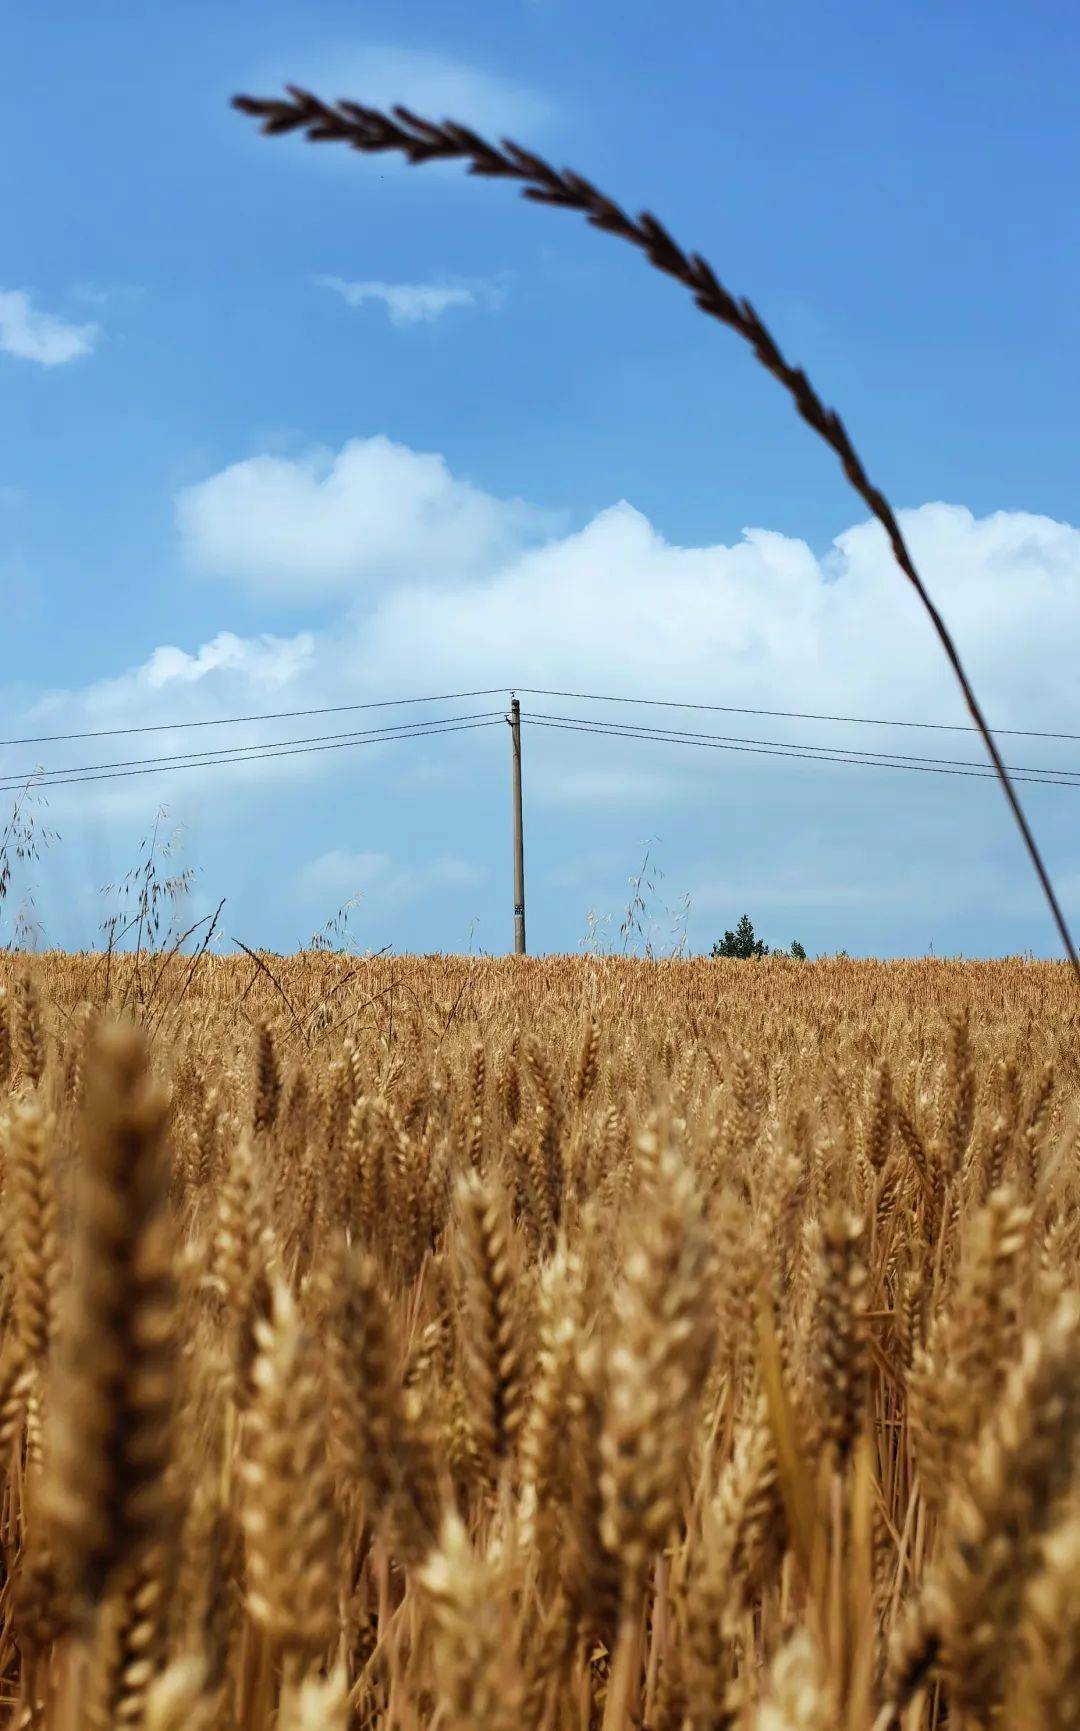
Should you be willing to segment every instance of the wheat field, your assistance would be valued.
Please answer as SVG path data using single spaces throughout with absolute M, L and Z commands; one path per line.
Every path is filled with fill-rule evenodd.
M 44 956 L 0 958 L 2 1224 L 0 1723 L 47 1728 L 563 1731 L 871 1731 L 888 1726 L 1045 1731 L 1080 1726 L 1080 1014 L 1064 963 L 369 959 L 310 954 L 286 959 Z

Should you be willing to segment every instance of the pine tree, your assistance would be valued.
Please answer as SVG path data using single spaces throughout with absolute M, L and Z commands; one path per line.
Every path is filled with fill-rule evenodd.
M 726 930 L 722 940 L 714 942 L 711 952 L 713 958 L 725 958 L 744 959 L 767 956 L 771 953 L 781 954 L 788 953 L 794 960 L 807 961 L 807 953 L 803 945 L 797 940 L 793 941 L 789 952 L 770 952 L 769 946 L 756 936 L 751 920 L 744 914 L 739 921 L 734 932 Z
M 745 913 L 739 921 L 735 931 L 725 931 L 723 940 L 714 943 L 711 954 L 713 958 L 727 957 L 741 959 L 765 956 L 769 954 L 768 946 L 755 936 L 753 924 Z

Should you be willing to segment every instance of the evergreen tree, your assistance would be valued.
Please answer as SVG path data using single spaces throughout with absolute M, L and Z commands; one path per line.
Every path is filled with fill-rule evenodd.
M 767 956 L 769 952 L 768 946 L 755 936 L 753 924 L 745 913 L 739 921 L 735 931 L 725 931 L 723 940 L 714 943 L 711 954 L 713 958 L 729 958 L 744 959 Z
M 739 921 L 735 931 L 726 930 L 722 940 L 714 942 L 711 952 L 713 958 L 725 958 L 744 959 L 767 956 L 771 953 L 784 954 L 783 951 L 770 952 L 769 946 L 756 936 L 751 920 L 744 914 Z M 807 953 L 804 947 L 798 940 L 793 940 L 789 953 L 792 959 L 803 961 L 807 960 Z

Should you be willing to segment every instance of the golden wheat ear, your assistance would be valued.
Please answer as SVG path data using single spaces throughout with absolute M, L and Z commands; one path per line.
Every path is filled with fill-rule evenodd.
M 47 1055 L 45 1023 L 37 983 L 28 972 L 19 977 L 16 1000 L 15 1045 L 22 1074 L 33 1088 L 38 1088 L 45 1071 Z
M 954 1708 L 977 1724 L 997 1722 L 1016 1654 L 1026 1593 L 1040 1565 L 1043 1541 L 1061 1515 L 1080 1460 L 1080 1302 L 1071 1292 L 1062 1299 L 1041 1328 L 1028 1333 L 1020 1361 L 1014 1366 L 998 1405 L 987 1417 L 967 1480 L 958 1485 L 946 1509 L 939 1556 L 923 1590 L 929 1620 L 938 1638 L 941 1670 Z
M 256 1348 L 247 1450 L 241 1468 L 248 1611 L 270 1648 L 309 1663 L 328 1650 L 337 1636 L 338 1526 L 328 1452 L 327 1413 L 314 1342 L 304 1328 L 295 1300 L 279 1279 L 273 1284 L 269 1316 L 256 1324 Z
M 338 1454 L 347 1484 L 360 1493 L 366 1515 L 400 1562 L 415 1568 L 435 1543 L 441 1522 L 438 1473 L 425 1430 L 417 1420 L 415 1403 L 409 1403 L 404 1385 L 404 1356 L 395 1316 L 387 1300 L 379 1263 L 364 1251 L 334 1258 L 329 1323 L 329 1377 L 332 1417 Z
M 167 1092 L 151 1073 L 145 1038 L 133 1026 L 115 1025 L 100 1030 L 90 1065 L 80 1153 L 74 1269 L 49 1405 L 43 1506 L 63 1570 L 77 1593 L 96 1600 L 128 1565 L 164 1538 L 172 1509 L 168 1474 L 172 1453 L 177 1352 L 176 1299 L 172 1268 L 172 1225 L 167 1206 L 168 1170 L 163 1139 L 167 1110 Z
M 457 1193 L 458 1237 L 463 1303 L 463 1338 L 468 1381 L 468 1421 L 481 1472 L 494 1484 L 514 1450 L 525 1410 L 526 1366 L 520 1313 L 518 1251 L 505 1196 L 492 1179 L 481 1179 L 471 1171 L 460 1180 Z

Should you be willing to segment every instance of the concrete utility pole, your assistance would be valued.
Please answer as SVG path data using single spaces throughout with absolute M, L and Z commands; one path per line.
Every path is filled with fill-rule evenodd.
M 526 951 L 522 798 L 520 704 L 516 697 L 512 697 L 508 720 L 511 733 L 511 744 L 514 901 L 514 954 L 524 955 Z

